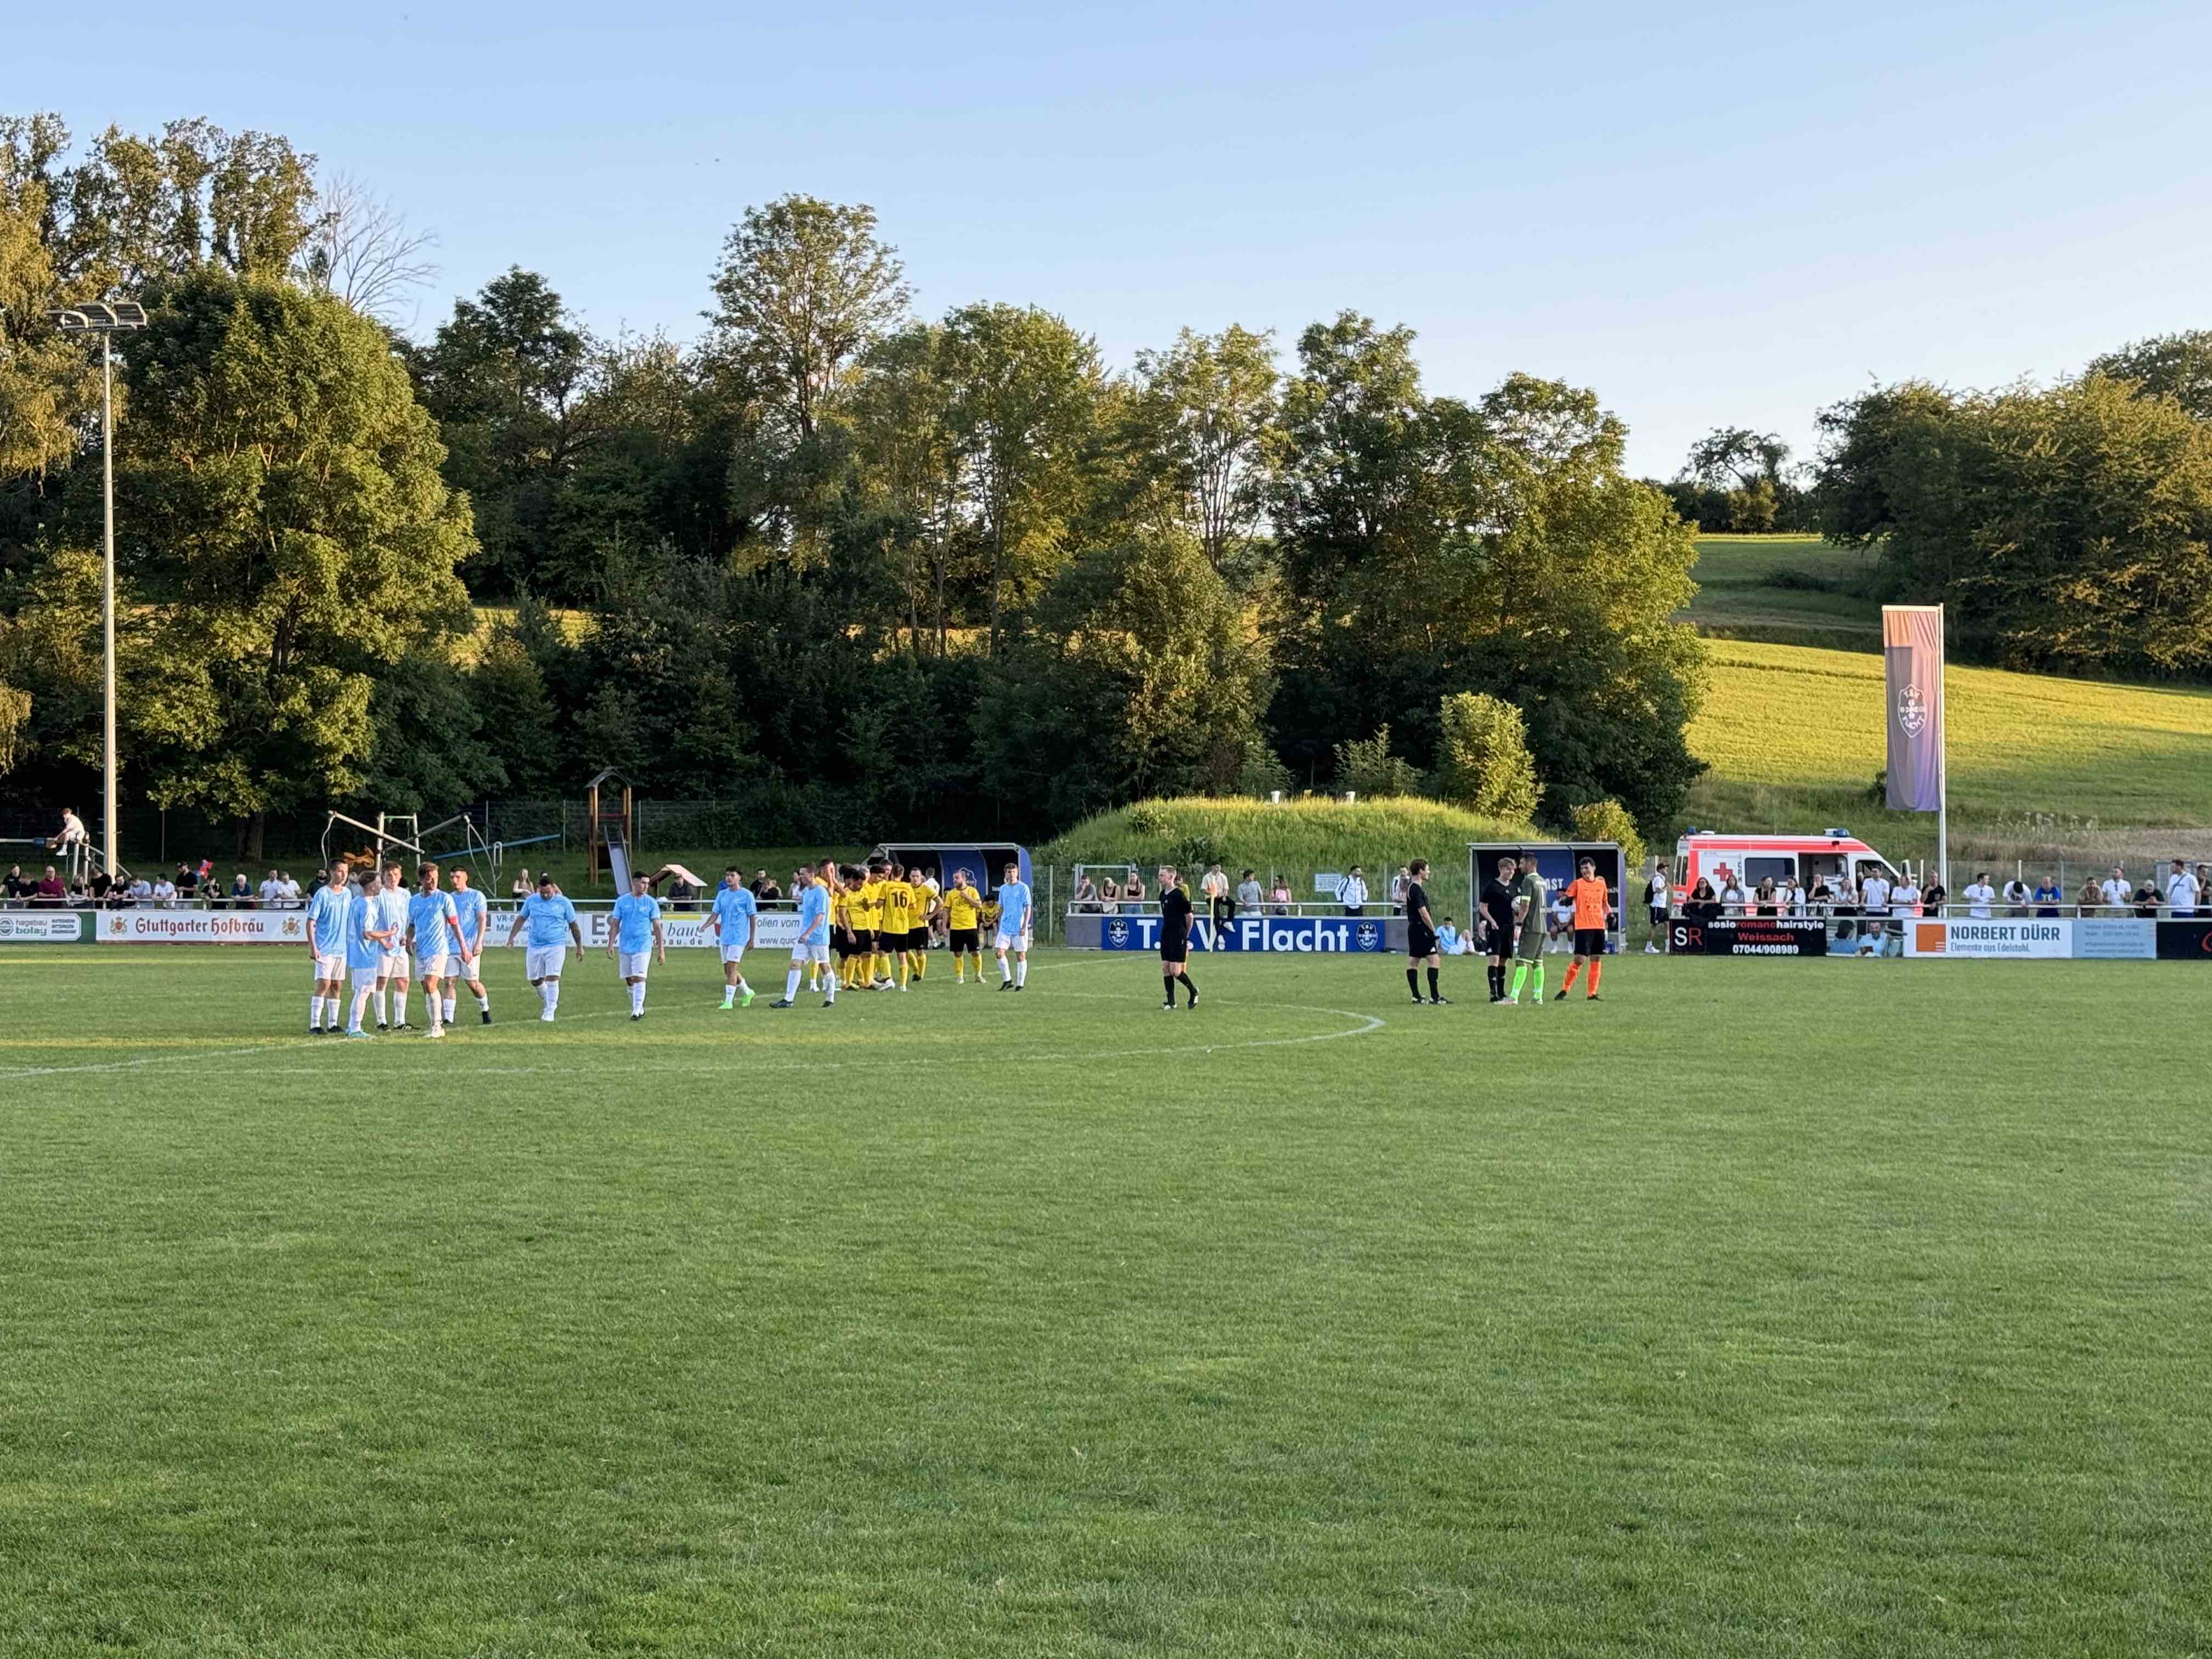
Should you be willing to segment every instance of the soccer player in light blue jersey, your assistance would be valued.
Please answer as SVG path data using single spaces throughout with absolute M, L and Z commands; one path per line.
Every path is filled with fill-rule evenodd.
M 339 1030 L 347 965 L 347 925 L 353 903 L 348 862 L 341 859 L 330 869 L 328 884 L 317 890 L 307 906 L 306 918 L 313 972 L 309 1034 L 322 1034 L 325 1006 L 328 1010 L 328 1031 L 334 1035 Z
M 1002 981 L 1000 989 L 1018 991 L 1025 988 L 1027 957 L 1031 941 L 1033 901 L 1030 887 L 1019 879 L 1019 863 L 1011 861 L 1004 867 L 1003 880 L 995 896 L 1000 913 L 994 944 Z M 1014 964 L 1010 968 L 1008 959 L 1010 950 L 1015 956 Z
M 665 943 L 659 902 L 650 893 L 648 878 L 643 872 L 632 872 L 629 892 L 615 901 L 610 920 L 609 956 L 616 959 L 630 999 L 630 1017 L 634 1021 L 642 1019 L 650 959 L 656 955 L 665 967 Z
M 442 1038 L 444 1027 L 441 986 L 449 971 L 450 958 L 455 955 L 459 927 L 457 916 L 450 896 L 440 889 L 438 865 L 426 861 L 418 867 L 418 889 L 408 904 L 408 937 L 425 997 L 428 1037 Z
M 488 918 L 488 903 L 484 893 L 472 887 L 467 869 L 457 867 L 452 873 L 452 902 L 459 922 L 453 971 L 446 982 L 444 1019 L 448 1025 L 454 1023 L 458 998 L 458 986 L 465 981 L 477 1000 L 482 1024 L 490 1024 L 489 999 L 481 975 L 481 957 Z
M 741 964 L 744 953 L 757 939 L 757 900 L 744 884 L 741 870 L 735 866 L 726 867 L 722 885 L 714 899 L 712 924 L 718 940 L 726 981 L 725 999 L 720 1007 L 726 1012 L 735 1006 L 739 995 L 749 1008 L 756 994 L 742 975 Z
M 381 983 L 386 953 L 384 939 L 375 931 L 380 926 L 374 895 L 367 891 L 351 896 L 343 930 L 346 962 L 353 981 L 353 991 L 346 1031 L 348 1039 L 368 1037 L 361 1022 L 368 1005 Z
M 580 952 L 582 941 L 573 902 L 559 892 L 550 873 L 539 876 L 538 893 L 524 899 L 506 941 L 511 947 L 518 933 L 528 927 L 526 973 L 532 986 L 540 991 L 542 1004 L 541 1022 L 553 1023 L 559 999 L 560 976 L 570 939 Z
M 368 897 L 374 908 L 374 929 L 384 943 L 385 954 L 375 993 L 378 1030 L 387 1030 L 386 994 L 394 999 L 390 1006 L 390 1024 L 401 1031 L 413 1029 L 407 1020 L 406 996 L 409 979 L 409 965 L 404 938 L 409 919 L 408 896 L 403 886 L 403 867 L 395 860 L 384 866 L 380 884 Z
M 774 1008 L 788 1008 L 795 1005 L 796 994 L 810 963 L 822 964 L 824 969 L 825 1007 L 834 1006 L 840 981 L 829 958 L 830 890 L 807 870 L 798 872 L 799 933 L 793 945 L 785 996 L 770 1006 Z

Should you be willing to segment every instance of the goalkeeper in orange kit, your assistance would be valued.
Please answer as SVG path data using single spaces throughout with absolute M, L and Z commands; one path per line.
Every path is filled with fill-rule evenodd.
M 1586 960 L 1589 965 L 1588 1000 L 1597 1000 L 1606 942 L 1609 895 L 1607 884 L 1595 874 L 1595 860 L 1586 856 L 1578 861 L 1578 878 L 1568 885 L 1564 895 L 1573 905 L 1573 957 L 1556 1000 L 1565 1000 Z

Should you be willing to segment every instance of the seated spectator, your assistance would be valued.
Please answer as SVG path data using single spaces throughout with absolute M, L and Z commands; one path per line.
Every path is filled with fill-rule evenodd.
M 2037 906 L 2036 914 L 2039 917 L 2055 918 L 2060 915 L 2058 907 L 2063 896 L 2062 890 L 2054 877 L 2045 876 L 2034 889 L 2033 896 Z
M 1688 897 L 1683 903 L 1681 908 L 1684 919 L 1702 924 L 1712 921 L 1721 915 L 1722 906 L 1711 881 L 1701 877 L 1693 886 Z
M 1446 955 L 1456 955 L 1464 953 L 1464 945 L 1452 917 L 1447 915 L 1441 920 L 1437 930 L 1437 939 L 1440 952 Z
M 1268 895 L 1268 903 L 1271 914 L 1288 915 L 1292 901 L 1286 878 L 1277 876 Z
M 1097 908 L 1098 896 L 1097 887 L 1086 872 L 1079 876 L 1070 900 L 1071 911 L 1079 914 L 1092 913 Z
M 43 878 L 38 883 L 34 896 L 34 902 L 60 903 L 66 901 L 66 887 L 58 875 L 55 866 L 49 866 L 45 867 Z
M 1546 949 L 1555 953 L 1566 951 L 1570 946 L 1572 933 L 1573 907 L 1571 900 L 1565 896 L 1564 890 L 1549 909 Z

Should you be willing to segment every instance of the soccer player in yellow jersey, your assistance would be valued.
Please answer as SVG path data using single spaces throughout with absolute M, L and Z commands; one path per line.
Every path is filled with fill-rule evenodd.
M 942 902 L 947 922 L 949 946 L 955 957 L 956 982 L 965 982 L 964 964 L 972 957 L 975 969 L 975 983 L 982 983 L 979 933 L 983 908 L 981 896 L 970 884 L 969 872 L 963 869 L 955 872 L 952 884 L 943 891 Z
M 906 990 L 911 972 L 911 955 L 908 947 L 911 927 L 912 890 L 906 881 L 904 868 L 895 863 L 889 867 L 882 884 L 884 914 L 882 940 L 887 960 L 887 969 L 895 963 L 897 971 L 896 989 Z
M 839 969 L 841 979 L 849 979 L 853 933 L 851 913 L 852 896 L 839 880 L 835 867 L 825 865 L 822 879 L 830 892 L 830 932 L 833 957 Z
M 916 868 L 908 871 L 911 896 L 908 947 L 915 981 L 926 980 L 931 922 L 937 896 L 922 870 Z
M 885 989 L 890 983 L 884 943 L 885 866 L 880 860 L 870 860 L 861 890 L 861 915 L 864 945 L 868 953 L 866 980 L 871 989 Z

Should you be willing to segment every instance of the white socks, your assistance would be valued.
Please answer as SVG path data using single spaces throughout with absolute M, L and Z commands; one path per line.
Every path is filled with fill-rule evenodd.
M 359 1030 L 372 994 L 368 988 L 356 989 L 354 994 L 348 1026 L 349 1030 Z
M 387 1024 L 387 990 L 384 985 L 379 984 L 374 994 L 374 1006 L 377 1021 L 380 1025 Z
M 1015 973 L 1015 982 L 1018 988 L 1025 985 L 1028 963 L 1025 956 L 1018 962 Z
M 641 1012 L 644 1006 L 647 987 L 646 982 L 641 981 L 628 987 L 632 1014 Z
M 788 1001 L 795 1001 L 805 971 L 799 967 L 793 966 L 787 971 L 785 1000 Z
M 546 980 L 538 988 L 544 1012 L 550 1013 L 556 1009 L 559 999 L 559 983 L 557 980 Z
M 1001 975 L 1002 983 L 1012 982 L 1013 977 L 1012 967 L 1007 957 L 1001 954 L 997 961 Z
M 828 971 L 825 979 L 826 1002 L 834 1004 L 836 994 L 840 984 L 839 976 L 833 967 Z
M 319 1030 L 323 1023 L 325 999 L 319 995 L 311 997 L 311 1030 Z M 332 1013 L 334 1024 L 337 1012 L 333 1006 Z

